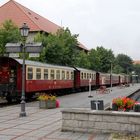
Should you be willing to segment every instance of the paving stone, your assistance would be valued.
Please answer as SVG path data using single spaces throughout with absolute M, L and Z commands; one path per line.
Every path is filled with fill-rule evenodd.
M 37 100 L 37 102 L 27 103 L 26 104 L 26 110 L 27 116 L 25 117 L 19 117 L 19 116 L 21 109 L 21 105 L 16 105 L 0 108 L 0 140 L 108 140 L 109 136 L 109 134 L 96 134 L 96 132 L 93 133 L 93 131 L 91 128 L 90 134 L 69 132 L 61 132 L 62 120 L 61 108 L 51 109 L 44 110 L 46 109 L 39 109 L 38 102 Z M 84 92 L 80 93 L 67 95 L 68 96 L 58 97 L 60 101 L 61 106 L 69 108 L 73 107 L 76 108 L 90 109 L 90 100 L 95 100 L 97 99 L 104 100 L 104 104 L 109 103 L 113 98 L 123 95 L 121 96 L 126 96 L 140 88 L 140 84 L 129 88 L 119 89 L 115 87 L 113 87 L 113 91 L 111 93 L 102 95 L 98 94 L 94 91 L 91 92 L 93 96 L 93 98 L 88 99 L 88 92 Z M 70 116 L 74 119 L 75 118 L 79 119 L 79 116 Z M 86 116 L 83 116 L 83 121 L 87 119 Z M 103 119 L 108 119 L 104 117 L 105 118 L 98 118 L 98 120 Z M 140 130 L 138 126 L 136 126 L 136 130 Z M 86 123 L 83 123 L 82 126 L 86 126 Z M 106 127 L 105 123 L 102 127 Z M 89 118 L 92 120 L 94 118 Z M 91 126 L 94 125 L 95 124 L 91 124 Z M 97 122 L 97 118 L 95 118 Z M 97 124 L 95 125 L 99 127 Z M 137 122 L 137 120 L 134 121 Z

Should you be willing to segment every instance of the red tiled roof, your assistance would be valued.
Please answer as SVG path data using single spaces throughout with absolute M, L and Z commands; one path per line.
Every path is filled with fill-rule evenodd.
M 13 0 L 11 0 L 5 4 L 4 5 L 0 7 L 0 23 L 3 23 L 6 19 L 10 19 L 14 21 L 16 25 L 20 27 L 23 23 L 23 22 L 27 23 L 30 28 L 30 31 L 44 31 L 49 33 L 52 32 L 50 33 L 54 33 L 58 30 L 57 29 L 61 28 L 61 27 L 55 24 L 43 17 L 39 15 L 27 8 L 18 3 Z
M 61 28 L 61 27 L 52 22 L 45 18 L 32 11 L 29 9 L 18 3 L 13 0 L 11 0 L 9 1 L 0 7 L 0 25 L 2 25 L 2 23 L 6 20 L 11 19 L 19 28 L 24 23 L 22 22 L 27 23 L 27 24 L 30 28 L 30 31 L 43 31 L 49 33 L 56 33 L 57 30 Z M 79 42 L 79 47 L 85 50 L 88 50 L 85 46 L 80 43 Z

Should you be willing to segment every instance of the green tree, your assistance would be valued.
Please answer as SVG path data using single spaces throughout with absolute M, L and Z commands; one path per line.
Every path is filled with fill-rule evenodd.
M 115 64 L 113 68 L 113 73 L 117 73 L 118 74 L 123 73 L 123 69 L 120 65 L 116 64 Z
M 5 52 L 5 47 L 6 43 L 10 42 L 13 43 L 17 43 L 21 38 L 20 33 L 18 27 L 11 21 L 13 20 L 6 20 L 3 24 L 1 29 L 0 27 L 0 53 L 2 56 Z
M 140 76 L 140 64 L 134 64 L 133 67 L 133 71 L 134 69 L 136 76 L 137 74 L 139 78 Z
M 63 65 L 75 65 L 76 57 L 76 56 L 79 52 L 78 47 L 78 43 L 77 39 L 78 35 L 72 35 L 69 29 L 68 28 L 64 29 L 62 28 L 57 31 L 56 34 L 49 34 L 48 36 L 44 36 L 44 35 L 37 38 L 36 36 L 36 41 L 40 41 L 43 40 L 44 45 L 45 45 L 43 50 L 41 54 L 41 60 L 46 62 L 51 63 Z
M 102 47 L 97 47 L 96 49 L 92 49 L 89 54 L 89 58 L 91 69 L 98 71 L 105 72 L 109 72 L 110 70 L 111 63 L 114 64 L 114 62 L 115 58 L 113 53 L 112 50 L 108 49 L 110 50 L 103 48 L 105 47 L 100 46 Z
M 75 65 L 82 68 L 90 68 L 90 63 L 88 57 L 88 53 L 87 55 L 84 51 L 80 51 L 79 54 L 77 54 L 76 62 Z
M 133 67 L 133 61 L 128 55 L 122 54 L 118 54 L 116 58 L 116 61 L 117 65 L 118 65 L 122 68 L 122 72 L 125 73 L 130 73 L 132 71 Z

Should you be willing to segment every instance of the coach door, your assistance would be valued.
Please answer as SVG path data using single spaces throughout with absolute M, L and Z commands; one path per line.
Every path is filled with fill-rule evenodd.
M 97 71 L 96 76 L 96 86 L 99 87 L 100 83 L 100 75 Z
M 79 88 L 80 86 L 80 71 L 78 70 L 74 70 L 74 86 L 75 88 Z

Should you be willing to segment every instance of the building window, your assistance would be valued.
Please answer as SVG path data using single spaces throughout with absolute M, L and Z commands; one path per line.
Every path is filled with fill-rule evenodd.
M 41 79 L 41 70 L 42 69 L 38 68 L 36 70 L 36 79 Z
M 33 68 L 29 67 L 28 66 L 27 72 L 28 70 L 28 78 L 29 80 L 33 79 Z
M 44 69 L 44 79 L 48 79 L 48 69 Z

